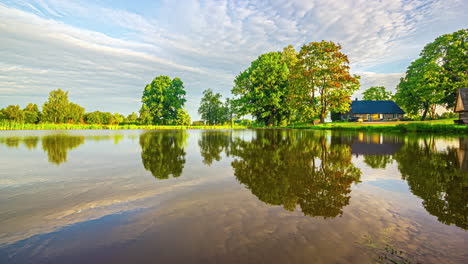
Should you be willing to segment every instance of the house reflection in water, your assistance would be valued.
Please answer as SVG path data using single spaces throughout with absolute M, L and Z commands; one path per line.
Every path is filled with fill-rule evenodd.
M 468 172 L 468 139 L 464 138 L 459 138 L 459 147 L 456 151 L 458 164 L 459 169 L 464 172 Z
M 360 132 L 353 140 L 351 146 L 351 153 L 357 156 L 362 155 L 394 155 L 403 145 L 403 141 L 401 137 L 389 135 L 377 134 L 367 134 Z
M 357 157 L 364 156 L 364 162 L 370 167 L 376 169 L 385 169 L 388 164 L 393 162 L 393 157 L 402 147 L 404 143 L 402 138 L 394 135 L 374 134 L 361 133 L 359 133 L 351 139 L 351 154 L 353 154 Z

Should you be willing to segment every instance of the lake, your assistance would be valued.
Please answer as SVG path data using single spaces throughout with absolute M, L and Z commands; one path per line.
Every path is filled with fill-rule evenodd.
M 375 263 L 387 259 L 417 263 L 468 263 L 468 138 L 419 134 L 404 135 L 375 133 L 272 129 L 268 130 L 106 131 L 0 131 L 0 263 Z

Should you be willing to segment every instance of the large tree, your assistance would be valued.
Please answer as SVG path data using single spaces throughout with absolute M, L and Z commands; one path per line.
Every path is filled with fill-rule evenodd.
M 167 76 L 158 76 L 149 84 L 144 89 L 142 98 L 143 106 L 146 106 L 154 124 L 173 124 L 177 118 L 177 111 L 183 108 L 186 100 L 185 95 L 186 93 L 184 89 L 183 83 L 179 78 L 175 78 L 172 80 Z
M 289 70 L 281 52 L 271 52 L 259 56 L 256 60 L 252 62 L 249 68 L 239 74 L 235 79 L 235 85 L 231 92 L 237 96 L 236 103 L 240 115 L 251 114 L 255 119 L 268 125 L 278 124 L 288 116 L 287 110 L 287 83 L 289 74 Z
M 59 90 L 54 90 L 50 92 L 48 100 L 44 104 L 42 108 L 42 120 L 46 122 L 61 123 L 66 123 L 69 110 L 69 105 L 68 92 L 58 89 Z
M 351 101 L 351 96 L 355 91 L 359 89 L 359 76 L 350 74 L 350 69 L 348 57 L 340 51 L 342 47 L 330 41 L 323 41 L 319 42 L 312 42 L 303 46 L 299 52 L 298 59 L 293 71 L 294 87 L 294 92 L 296 103 L 305 117 L 310 118 L 319 117 L 322 124 L 330 111 L 335 112 L 346 112 L 349 108 Z
M 431 116 L 435 116 L 435 109 L 438 105 L 450 108 L 454 107 L 457 89 L 468 87 L 468 29 L 463 29 L 456 32 L 438 37 L 434 42 L 427 44 L 421 52 L 419 58 L 411 63 L 407 70 L 406 75 L 400 80 L 395 97 L 396 101 L 411 115 L 416 115 L 422 113 L 422 120 L 426 119 L 428 112 Z
M 364 91 L 363 94 L 363 100 L 377 101 L 382 100 L 391 100 L 392 98 L 392 93 L 387 91 L 386 91 L 385 87 L 381 86 L 373 86 Z

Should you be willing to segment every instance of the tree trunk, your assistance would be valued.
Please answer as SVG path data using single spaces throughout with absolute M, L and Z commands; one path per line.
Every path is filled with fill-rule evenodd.
M 428 107 L 425 107 L 421 120 L 422 121 L 424 121 L 426 117 L 428 111 Z

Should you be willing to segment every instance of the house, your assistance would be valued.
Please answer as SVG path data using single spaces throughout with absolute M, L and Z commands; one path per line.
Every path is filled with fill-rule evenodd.
M 457 122 L 455 123 L 464 124 L 468 124 L 468 88 L 462 88 L 458 90 L 458 94 L 457 96 L 455 109 L 454 111 L 459 113 L 459 120 L 454 120 Z
M 350 111 L 341 115 L 341 120 L 346 120 L 354 118 L 360 118 L 364 121 L 369 121 L 392 120 L 401 119 L 405 113 L 394 101 L 371 101 L 359 100 L 355 99 L 350 106 Z

